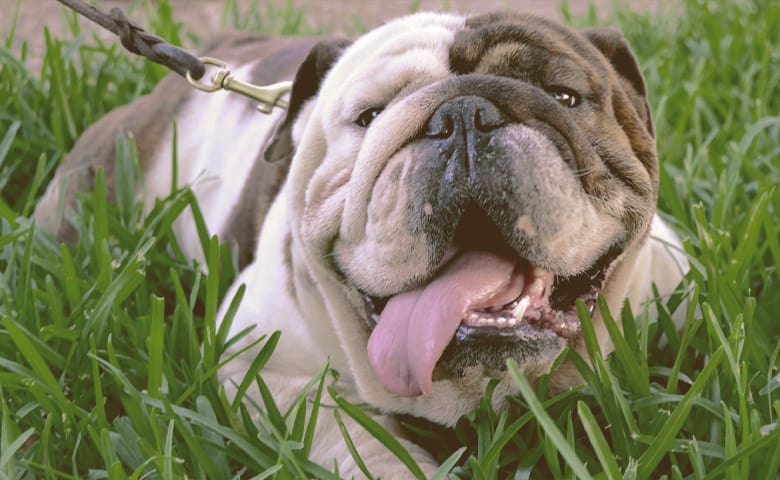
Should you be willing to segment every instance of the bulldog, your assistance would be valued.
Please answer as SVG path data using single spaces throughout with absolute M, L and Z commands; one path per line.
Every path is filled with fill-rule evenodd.
M 237 247 L 242 269 L 225 302 L 244 284 L 247 291 L 232 323 L 231 336 L 252 328 L 233 348 L 238 352 L 262 335 L 281 330 L 281 339 L 262 376 L 281 406 L 289 405 L 326 362 L 340 374 L 336 389 L 348 399 L 370 405 L 373 417 L 397 434 L 393 416 L 404 413 L 449 426 L 477 405 L 489 381 L 498 381 L 492 398 L 498 409 L 515 390 L 505 363 L 513 358 L 531 381 L 546 373 L 566 347 L 586 355 L 575 303 L 580 298 L 590 310 L 603 353 L 610 352 L 610 340 L 595 304 L 600 294 L 614 313 L 627 301 L 638 311 L 653 294 L 653 284 L 662 296 L 674 292 L 688 267 L 677 237 L 656 214 L 659 168 L 645 82 L 629 45 L 617 29 L 572 30 L 549 20 L 526 15 L 496 14 L 471 17 L 421 12 L 385 24 L 353 41 L 239 36 L 220 42 L 210 54 L 232 64 L 236 76 L 261 84 L 294 79 L 288 110 L 260 116 L 246 99 L 226 93 L 208 94 L 189 89 L 179 78 L 168 78 L 151 94 L 113 112 L 87 130 L 57 172 L 35 213 L 40 226 L 72 239 L 74 230 L 57 217 L 58 205 L 70 205 L 76 191 L 90 185 L 98 165 L 112 178 L 116 135 L 129 131 L 135 138 L 146 181 L 140 192 L 147 210 L 175 184 L 194 190 L 209 229 Z M 321 413 L 311 459 L 328 466 L 336 461 L 343 476 L 360 475 L 332 415 Z M 347 428 L 371 472 L 387 479 L 409 475 L 397 459 L 363 429 L 347 420 Z M 258 348 L 246 350 L 219 372 L 226 389 L 234 395 Z M 192 217 L 183 214 L 174 227 L 184 252 L 194 258 L 202 258 Z M 565 362 L 550 375 L 551 388 L 562 391 L 582 382 L 575 369 Z M 401 439 L 427 474 L 437 466 L 423 448 Z M 178 178 L 171 167 L 174 117 L 177 125 Z

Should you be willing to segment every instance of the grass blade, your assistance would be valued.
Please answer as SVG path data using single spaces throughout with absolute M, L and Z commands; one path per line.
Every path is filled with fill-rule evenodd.
M 360 470 L 366 477 L 368 479 L 374 479 L 368 468 L 357 450 L 338 410 L 334 410 L 333 413 L 340 431 L 345 442 L 347 448 L 356 464 Z
M 625 370 L 633 392 L 640 396 L 647 396 L 650 392 L 649 384 L 647 380 L 648 376 L 646 369 L 642 368 L 642 364 L 636 359 L 635 355 L 636 350 L 632 350 L 619 328 L 608 308 L 606 301 L 602 296 L 598 296 L 598 305 L 601 317 L 612 341 L 614 348 L 614 352 L 622 366 Z
M 544 431 L 547 437 L 554 445 L 561 456 L 577 477 L 584 480 L 592 478 L 587 469 L 552 419 L 547 413 L 515 361 L 511 359 L 507 361 L 508 369 L 518 388 L 521 395 L 525 401 Z
M 162 395 L 161 388 L 163 382 L 164 344 L 164 316 L 165 300 L 160 297 L 153 296 L 151 300 L 151 329 L 147 341 L 149 362 L 147 390 L 154 397 L 159 397 Z
M 422 471 L 419 466 L 406 449 L 394 436 L 362 410 L 348 402 L 331 386 L 328 390 L 331 396 L 340 408 L 375 438 L 400 460 L 409 470 L 412 475 L 421 480 L 425 480 L 425 475 Z
M 717 370 L 724 355 L 724 350 L 722 346 L 713 355 L 706 364 L 689 390 L 674 410 L 671 415 L 655 438 L 652 445 L 646 450 L 638 460 L 638 478 L 649 478 L 660 461 L 669 450 L 677 433 L 683 425 L 698 396 L 707 384 L 712 376 Z
M 466 451 L 466 447 L 462 447 L 456 451 L 441 464 L 430 480 L 447 480 L 449 474 Z
M 599 426 L 592 412 L 584 402 L 581 401 L 577 403 L 577 411 L 589 440 L 593 446 L 596 454 L 608 478 L 616 479 L 621 477 L 620 471 L 610 447 Z

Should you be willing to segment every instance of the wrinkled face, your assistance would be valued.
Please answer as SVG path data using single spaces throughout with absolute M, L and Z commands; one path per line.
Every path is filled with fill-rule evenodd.
M 632 55 L 616 31 L 594 31 L 587 36 L 538 18 L 495 16 L 473 18 L 420 14 L 387 24 L 355 42 L 327 73 L 316 100 L 305 107 L 296 128 L 302 129 L 292 171 L 301 238 L 340 286 L 353 315 L 338 328 L 362 332 L 362 350 L 376 379 L 391 394 L 406 397 L 435 394 L 437 382 L 459 383 L 469 377 L 502 375 L 507 357 L 543 371 L 567 344 L 575 344 L 581 335 L 574 302 L 580 297 L 591 310 L 620 257 L 644 238 L 655 206 L 657 166 L 643 83 Z

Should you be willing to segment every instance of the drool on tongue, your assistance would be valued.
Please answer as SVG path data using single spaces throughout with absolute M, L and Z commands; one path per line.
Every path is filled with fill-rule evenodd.
M 388 301 L 377 325 L 370 336 L 367 347 L 370 363 L 375 373 L 387 390 L 395 394 L 408 397 L 432 394 L 432 378 L 434 366 L 455 334 L 467 310 L 509 303 L 523 292 L 523 272 L 516 272 L 514 261 L 484 252 L 464 252 L 455 257 L 436 278 L 426 285 L 394 296 Z

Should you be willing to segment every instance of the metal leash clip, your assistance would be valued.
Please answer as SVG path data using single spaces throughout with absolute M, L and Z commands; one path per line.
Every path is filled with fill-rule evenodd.
M 261 113 L 270 114 L 275 106 L 286 110 L 289 106 L 287 102 L 280 97 L 292 89 L 292 82 L 286 81 L 264 86 L 253 85 L 233 77 L 226 63 L 218 59 L 210 57 L 202 57 L 198 59 L 204 64 L 218 67 L 217 71 L 211 75 L 211 84 L 203 83 L 195 79 L 187 72 L 186 77 L 191 86 L 206 92 L 213 92 L 221 89 L 238 93 L 260 102 L 257 108 Z

